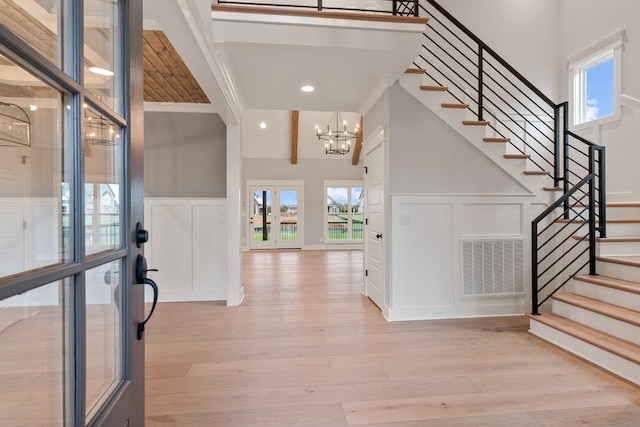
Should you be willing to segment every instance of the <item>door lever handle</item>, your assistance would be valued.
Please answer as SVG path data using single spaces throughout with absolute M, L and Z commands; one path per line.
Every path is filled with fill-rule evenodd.
M 376 238 L 379 239 L 383 238 L 382 237 L 382 235 L 383 234 L 380 233 L 376 234 Z
M 142 255 L 138 255 L 136 263 L 136 279 L 137 283 L 151 286 L 153 290 L 153 303 L 149 314 L 144 321 L 138 324 L 137 329 L 137 339 L 141 340 L 143 337 L 145 326 L 152 316 L 157 304 L 159 291 L 156 283 L 151 279 L 147 277 L 147 271 L 158 271 L 158 269 L 147 269 L 147 265 L 145 257 Z

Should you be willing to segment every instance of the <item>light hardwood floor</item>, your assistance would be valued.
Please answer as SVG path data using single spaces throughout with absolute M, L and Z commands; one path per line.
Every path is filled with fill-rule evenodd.
M 146 426 L 353 426 L 563 426 L 574 425 L 611 426 L 640 426 L 640 389 L 529 334 L 526 316 L 473 319 L 403 322 L 386 322 L 375 305 L 361 295 L 362 253 L 358 251 L 262 251 L 243 254 L 243 274 L 246 297 L 241 307 L 227 307 L 217 302 L 160 303 L 146 331 Z

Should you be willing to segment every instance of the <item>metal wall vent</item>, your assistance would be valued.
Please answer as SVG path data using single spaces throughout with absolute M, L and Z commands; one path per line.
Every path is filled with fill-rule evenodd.
M 524 239 L 509 239 L 507 240 L 470 240 L 462 241 L 463 289 L 463 295 L 506 295 L 521 294 L 525 293 L 524 268 Z

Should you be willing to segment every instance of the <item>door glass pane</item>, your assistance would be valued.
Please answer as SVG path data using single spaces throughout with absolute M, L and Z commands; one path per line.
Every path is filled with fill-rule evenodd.
M 84 17 L 85 21 L 84 34 L 84 57 L 85 66 L 84 71 L 85 87 L 106 104 L 121 113 L 121 102 L 118 90 L 123 77 L 120 61 L 119 36 L 121 23 L 118 18 L 118 1 L 90 0 L 84 0 Z
M 121 262 L 115 261 L 87 271 L 85 276 L 86 304 L 86 396 L 87 421 L 91 419 L 99 407 L 109 396 L 122 377 L 122 306 L 122 288 L 120 280 Z
M 272 192 L 268 190 L 253 190 L 252 211 L 253 239 L 255 242 L 272 240 L 271 230 L 272 206 Z
M 73 367 L 73 360 L 66 360 L 73 352 L 69 338 L 70 325 L 67 323 L 72 310 L 68 303 L 70 280 L 65 280 L 48 284 L 25 293 L 0 301 L 0 426 L 56 426 L 71 425 L 68 416 L 69 397 L 73 390 L 66 390 L 65 385 L 70 383 L 67 367 Z
M 110 120 L 87 107 L 85 111 L 85 138 L 84 142 L 85 160 L 85 237 L 86 253 L 89 254 L 111 249 L 121 248 L 121 223 L 122 219 L 120 211 L 121 189 L 121 176 L 122 152 L 121 129 Z
M 72 178 L 70 173 L 65 172 L 64 165 L 71 165 L 65 158 L 69 152 L 63 144 L 63 117 L 68 111 L 62 108 L 63 96 L 38 79 L 7 59 L 2 59 L 2 85 L 0 85 L 0 277 L 23 272 L 69 260 L 71 254 L 70 241 L 63 238 L 68 218 L 63 219 L 63 212 L 70 214 L 71 193 L 62 194 L 62 182 Z
M 363 227 L 364 205 L 363 197 L 364 197 L 363 191 L 363 187 L 351 187 L 351 208 L 352 230 L 352 239 L 357 240 L 363 240 Z
M 298 238 L 297 230 L 298 222 L 297 218 L 298 214 L 298 192 L 295 190 L 283 190 L 279 192 L 280 200 L 280 234 L 279 241 L 296 241 Z
M 349 192 L 347 187 L 327 187 L 327 206 L 326 204 L 328 222 L 327 225 L 327 236 L 329 240 L 343 240 L 348 239 L 348 210 Z
M 3 25 L 16 35 L 21 38 L 53 64 L 62 65 L 59 38 L 61 25 L 60 2 L 56 0 L 40 1 L 2 0 L 0 4 Z

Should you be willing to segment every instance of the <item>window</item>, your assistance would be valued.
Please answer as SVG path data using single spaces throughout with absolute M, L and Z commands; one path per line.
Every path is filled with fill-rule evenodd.
M 570 86 L 572 90 L 573 124 L 577 126 L 602 120 L 604 121 L 615 120 L 619 118 L 619 102 L 621 75 L 621 48 L 625 31 L 621 31 L 574 56 L 570 60 L 569 72 L 570 80 Z
M 326 205 L 325 206 L 325 242 L 363 241 L 363 218 L 364 214 L 363 193 L 362 183 L 345 182 L 340 184 L 336 183 L 325 184 Z

